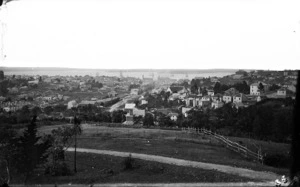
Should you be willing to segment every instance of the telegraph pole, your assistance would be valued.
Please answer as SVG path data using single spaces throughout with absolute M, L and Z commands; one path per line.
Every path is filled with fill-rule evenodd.
M 76 164 L 77 166 L 76 162 L 77 164 L 77 157 L 76 159 L 77 154 L 76 156 L 77 142 L 77 119 L 75 114 L 74 121 L 74 128 L 75 134 L 74 139 L 75 137 L 75 143 L 74 148 L 75 146 L 74 159 L 74 172 L 77 173 L 77 169 Z

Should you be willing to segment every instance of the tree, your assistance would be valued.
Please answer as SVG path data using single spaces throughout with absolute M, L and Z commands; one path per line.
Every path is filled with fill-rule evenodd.
M 259 83 L 258 87 L 259 91 L 264 91 L 264 87 L 262 83 Z
M 8 88 L 7 90 L 8 86 L 8 82 L 9 81 L 5 80 L 1 82 L 0 83 L 0 96 L 6 96 L 8 92 Z
M 194 94 L 198 94 L 198 87 L 196 82 L 192 80 L 191 85 L 191 92 Z
M 291 178 L 298 177 L 298 181 L 296 185 L 293 186 L 299 185 L 300 169 L 300 159 L 299 161 L 300 153 L 300 119 L 299 115 L 300 111 L 300 71 L 298 71 L 297 85 L 296 92 L 296 103 L 294 107 L 293 125 L 292 144 L 291 148 L 292 162 L 291 166 L 290 171 Z
M 246 94 L 249 94 L 250 92 L 250 86 L 248 86 L 248 84 L 244 81 L 241 83 L 237 83 L 232 86 L 232 87 L 236 88 L 239 92 Z
M 221 93 L 221 84 L 218 82 L 216 82 L 213 89 L 215 94 L 220 93 Z
M 147 127 L 153 126 L 154 124 L 154 122 L 153 115 L 149 113 L 146 113 L 146 114 L 143 121 L 143 125 Z
M 177 118 L 176 123 L 178 127 L 182 127 L 183 125 L 184 117 L 185 116 L 181 113 L 180 112 Z
M 189 84 L 187 81 L 184 81 L 184 82 L 179 85 L 186 87 L 184 88 L 188 88 Z
M 269 89 L 270 91 L 274 91 L 280 89 L 280 86 L 276 85 L 277 84 L 272 84 Z
M 57 104 L 59 105 L 55 105 L 53 109 L 54 109 L 54 112 L 63 112 L 67 110 L 67 106 L 62 104 Z
M 95 82 L 95 81 L 94 79 L 91 85 L 93 88 L 102 88 L 103 86 L 103 84 L 99 82 Z
M 47 158 L 45 154 L 48 148 L 51 146 L 50 141 L 40 141 L 41 137 L 37 136 L 36 116 L 34 116 L 30 124 L 28 124 L 23 134 L 19 139 L 18 146 L 17 162 L 16 167 L 19 173 L 23 174 L 25 178 L 25 180 L 24 178 L 25 184 L 29 178 L 32 174 L 35 168 L 39 165 L 45 162 Z
M 44 113 L 48 115 L 50 115 L 54 110 L 52 106 L 48 106 L 44 108 Z
M 21 108 L 22 109 L 18 112 L 17 119 L 18 123 L 28 123 L 30 120 L 30 111 L 28 106 L 26 105 Z
M 12 126 L 4 126 L 0 127 L 0 185 L 4 183 L 9 184 L 12 177 L 11 174 L 12 167 L 14 166 L 14 160 L 17 149 L 16 144 L 16 136 L 17 132 L 10 127 Z
M 164 114 L 161 114 L 159 117 L 159 118 L 158 122 L 160 126 L 165 127 L 175 126 L 175 122 L 170 119 L 170 117 Z
M 81 128 L 80 123 L 81 125 L 81 120 L 75 116 L 74 119 L 74 135 L 75 139 L 74 137 L 75 142 L 74 147 L 75 147 L 74 151 L 75 149 L 74 154 L 74 172 L 77 173 L 77 158 L 76 160 L 77 156 L 76 158 L 77 141 L 77 134 L 81 134 Z
M 31 115 L 33 116 L 37 116 L 42 112 L 40 108 L 41 107 L 35 106 L 31 111 Z
M 125 120 L 125 116 L 124 111 L 120 110 L 116 111 L 113 111 L 112 114 L 112 122 L 115 123 L 120 123 L 124 121 Z
M 202 93 L 202 95 L 207 95 L 207 90 L 205 86 L 201 91 Z
M 65 150 L 69 148 L 71 145 L 73 141 L 73 137 L 75 132 L 74 126 L 70 127 L 71 126 L 63 126 L 53 130 L 52 131 L 51 135 L 50 135 L 44 138 L 48 139 L 51 143 L 51 147 L 47 150 L 48 159 L 47 157 L 47 162 L 45 166 L 46 170 L 45 171 L 46 174 L 50 174 L 54 176 L 61 176 L 68 175 L 71 173 L 69 168 L 67 164 L 65 162 Z M 78 133 L 82 130 L 77 129 Z

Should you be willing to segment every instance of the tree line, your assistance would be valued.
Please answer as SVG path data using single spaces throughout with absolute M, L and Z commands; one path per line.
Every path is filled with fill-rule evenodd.
M 0 126 L 0 185 L 8 184 L 16 178 L 21 179 L 26 184 L 34 174 L 37 168 L 43 169 L 45 174 L 56 176 L 59 175 L 68 175 L 72 173 L 65 161 L 65 157 L 64 155 L 65 149 L 71 145 L 75 134 L 80 134 L 81 130 L 80 121 L 77 117 L 75 120 L 74 126 L 65 126 L 52 130 L 51 134 L 40 136 L 37 133 L 36 116 L 34 116 L 23 132 L 17 131 L 10 126 Z

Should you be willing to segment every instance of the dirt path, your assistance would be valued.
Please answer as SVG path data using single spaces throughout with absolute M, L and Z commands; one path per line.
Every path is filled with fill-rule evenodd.
M 102 154 L 123 157 L 128 157 L 130 153 L 132 157 L 135 158 L 150 161 L 158 162 L 167 164 L 171 164 L 181 166 L 191 167 L 204 169 L 211 170 L 216 170 L 225 173 L 236 175 L 253 179 L 255 179 L 271 183 L 272 181 L 273 185 L 276 179 L 280 178 L 280 176 L 274 173 L 268 172 L 256 171 L 248 169 L 240 168 L 229 166 L 217 164 L 208 163 L 179 159 L 168 157 L 154 155 L 140 154 L 136 153 L 124 152 L 105 150 L 86 149 L 84 148 L 77 148 L 77 152 L 91 153 L 98 154 Z M 74 148 L 70 148 L 66 151 L 74 151 Z

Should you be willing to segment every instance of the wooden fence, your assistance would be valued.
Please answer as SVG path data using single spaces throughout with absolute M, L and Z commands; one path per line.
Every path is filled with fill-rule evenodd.
M 220 141 L 225 144 L 227 148 L 236 152 L 242 155 L 243 156 L 252 158 L 261 162 L 262 164 L 263 162 L 263 158 L 261 150 L 259 149 L 257 153 L 251 150 L 250 150 L 246 147 L 239 144 L 228 139 L 223 136 L 209 130 L 207 130 L 203 128 L 182 128 L 181 130 L 187 133 L 204 134 L 209 135 Z

